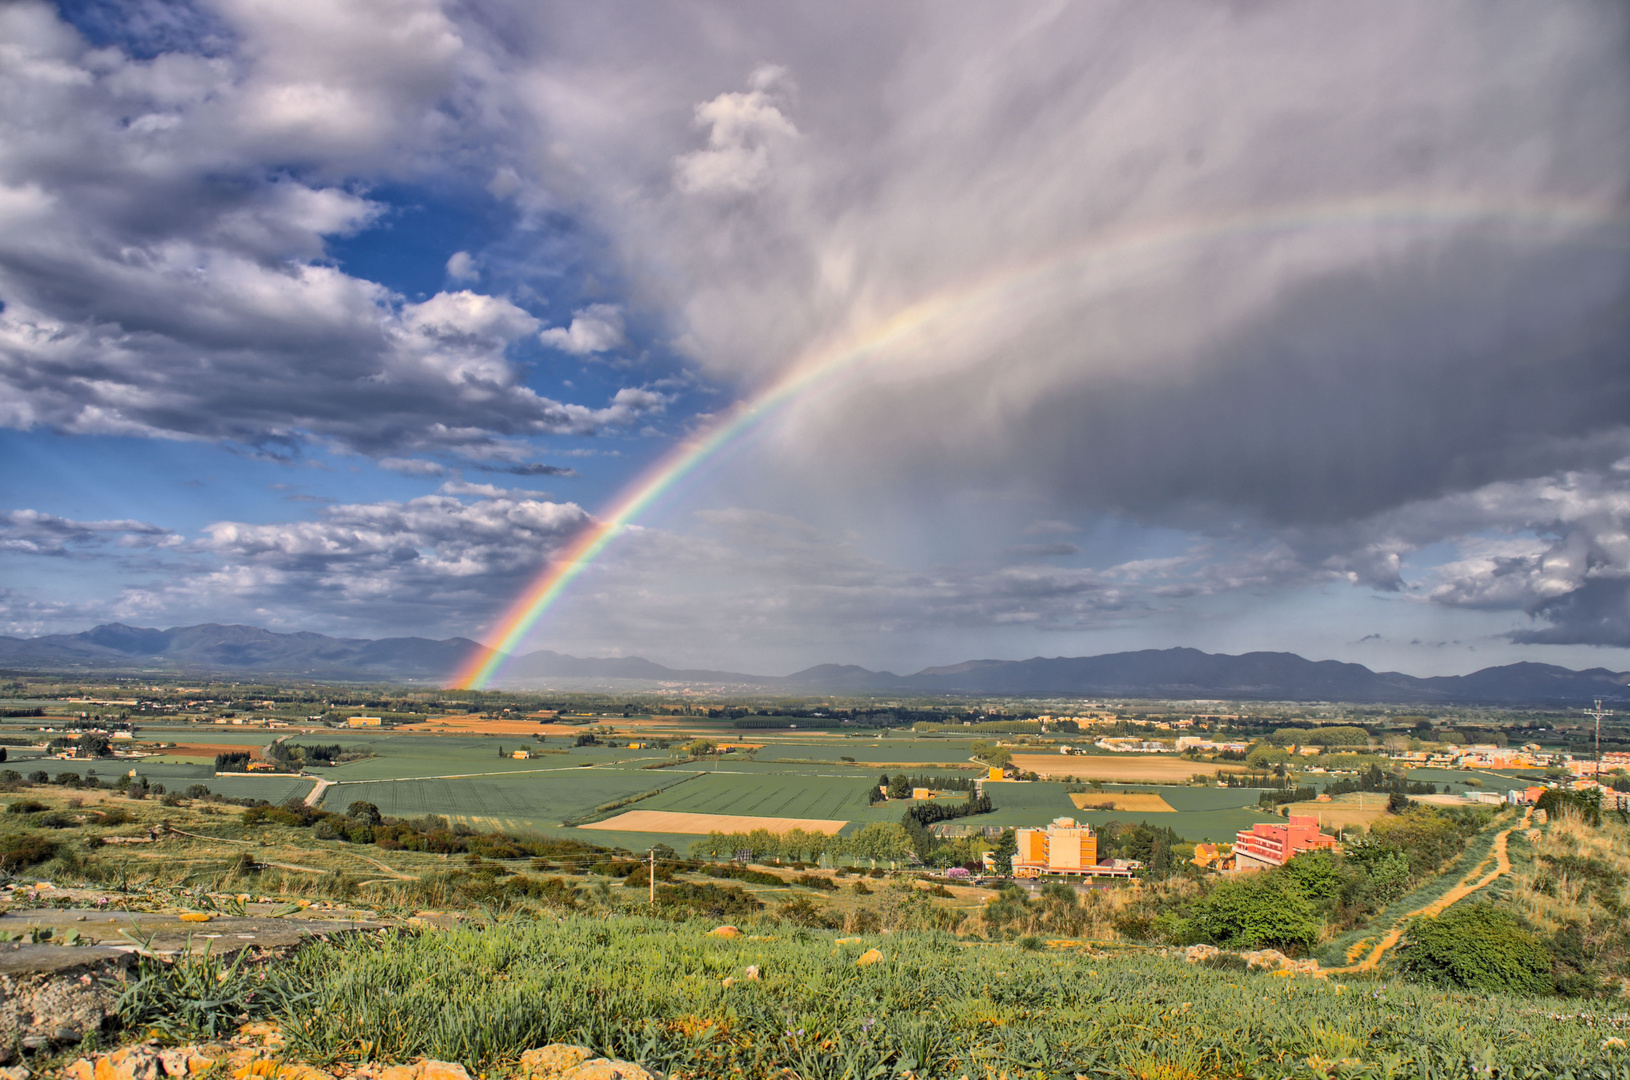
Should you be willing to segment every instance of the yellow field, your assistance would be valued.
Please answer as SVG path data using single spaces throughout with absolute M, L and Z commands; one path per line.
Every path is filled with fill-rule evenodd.
M 1105 792 L 1101 793 L 1072 793 L 1069 797 L 1078 810 L 1111 804 L 1114 810 L 1121 812 L 1177 812 L 1159 794 L 1129 794 Z
M 1318 817 L 1324 827 L 1331 828 L 1363 825 L 1367 828 L 1374 820 L 1384 815 L 1388 796 L 1374 793 L 1354 793 L 1336 796 L 1329 802 L 1308 801 L 1289 804 L 1289 812 L 1293 814 Z
M 1101 755 L 1015 754 L 1011 762 L 1022 771 L 1033 772 L 1044 777 L 1079 777 L 1086 780 L 1096 779 L 1117 782 L 1183 783 L 1196 773 L 1214 775 L 1219 767 L 1228 772 L 1244 771 L 1242 766 L 1195 762 L 1173 755 L 1147 754 Z
M 727 833 L 750 832 L 757 829 L 764 829 L 776 834 L 783 834 L 795 829 L 835 836 L 848 822 L 826 819 L 802 819 L 641 810 L 625 812 L 607 820 L 585 825 L 581 828 L 618 831 L 693 834 L 705 834 L 715 831 Z

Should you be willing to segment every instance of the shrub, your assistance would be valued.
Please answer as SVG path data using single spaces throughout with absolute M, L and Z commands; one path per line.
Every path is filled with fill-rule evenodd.
M 656 890 L 656 904 L 668 914 L 680 916 L 699 915 L 713 918 L 750 914 L 762 909 L 763 905 L 739 886 L 733 885 L 722 886 L 709 883 L 660 885 Z
M 830 914 L 827 910 L 811 901 L 808 897 L 797 896 L 779 906 L 777 913 L 782 919 L 800 926 L 819 928 L 834 929 L 842 925 L 842 918 Z
M 817 890 L 830 892 L 837 891 L 838 886 L 830 879 L 806 873 L 801 874 L 794 878 L 792 883 Z
M 12 872 L 48 861 L 58 854 L 59 846 L 57 842 L 36 834 L 22 834 L 0 838 L 0 870 Z
M 1540 993 L 1550 987 L 1551 957 L 1541 941 L 1522 927 L 1511 913 L 1481 902 L 1450 909 L 1437 919 L 1418 918 L 1410 923 L 1398 957 L 1401 969 L 1414 979 L 1438 986 L 1519 993 Z
M 1240 880 L 1223 882 L 1195 904 L 1182 928 L 1182 935 L 1192 942 L 1206 942 L 1228 948 L 1274 948 L 1289 952 L 1304 952 L 1317 941 L 1322 924 L 1314 907 L 1297 889 L 1291 880 L 1281 874 L 1265 873 Z
M 50 809 L 47 805 L 37 800 L 29 799 L 23 799 L 11 803 L 7 808 L 7 813 L 12 814 L 38 813 Z

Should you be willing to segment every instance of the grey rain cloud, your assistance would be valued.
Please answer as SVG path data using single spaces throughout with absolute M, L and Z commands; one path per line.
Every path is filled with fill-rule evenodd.
M 515 62 L 536 92 L 526 99 L 559 167 L 522 174 L 538 187 L 575 194 L 611 225 L 631 276 L 671 313 L 677 341 L 705 371 L 754 383 L 799 360 L 872 343 L 849 375 L 802 399 L 741 474 L 745 501 L 786 489 L 840 521 L 903 498 L 927 512 L 967 488 L 1028 492 L 1062 517 L 1106 513 L 1227 543 L 1205 572 L 1218 587 L 1304 586 L 1334 579 L 1399 592 L 1403 559 L 1436 541 L 1472 544 L 1458 500 L 1565 475 L 1624 494 L 1630 445 L 1630 14 L 1596 4 L 1449 5 L 1363 8 L 1071 6 L 1013 14 L 960 5 L 787 20 L 721 16 L 731 35 L 658 15 L 607 45 L 598 20 L 566 8 L 535 9 L 540 53 Z M 1609 579 L 1628 564 L 1612 552 L 1554 597 L 1523 588 L 1477 600 L 1555 622 L 1524 639 L 1622 644 Z M 1509 505 L 1479 516 L 1476 529 L 1535 540 L 1557 524 Z M 937 312 L 917 329 L 876 342 L 868 330 L 914 302 Z M 1429 602 L 1455 606 L 1463 582 L 1428 593 Z M 1376 531 L 1412 519 L 1407 544 Z M 599 123 L 613 101 L 624 123 Z

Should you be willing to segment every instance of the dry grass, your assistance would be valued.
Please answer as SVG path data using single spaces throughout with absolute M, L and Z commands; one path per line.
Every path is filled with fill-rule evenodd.
M 626 811 L 612 818 L 582 826 L 586 829 L 687 834 L 706 834 L 711 832 L 744 833 L 762 828 L 776 834 L 784 834 L 795 829 L 826 835 L 835 835 L 849 822 L 829 819 L 806 819 L 690 813 L 647 810 Z
M 1362 825 L 1368 828 L 1373 821 L 1385 815 L 1387 801 L 1386 796 L 1373 793 L 1354 793 L 1333 797 L 1330 802 L 1308 801 L 1289 804 L 1289 813 L 1298 815 L 1317 816 L 1325 827 L 1347 827 Z
M 1555 815 L 1530 843 L 1536 860 L 1513 875 L 1512 902 L 1520 913 L 1545 932 L 1552 933 L 1571 923 L 1601 924 L 1615 917 L 1595 899 L 1590 882 L 1552 871 L 1540 860 L 1546 857 L 1580 856 L 1603 864 L 1630 880 L 1630 829 L 1605 819 L 1602 828 L 1593 828 L 1569 811 Z M 1626 903 L 1626 889 L 1619 888 L 1618 903 Z
M 1017 769 L 1047 777 L 1078 777 L 1088 780 L 1096 779 L 1113 782 L 1186 783 L 1194 774 L 1213 775 L 1219 767 L 1226 772 L 1243 772 L 1243 766 L 1199 763 L 1173 755 L 1103 755 L 1015 754 L 1012 760 Z

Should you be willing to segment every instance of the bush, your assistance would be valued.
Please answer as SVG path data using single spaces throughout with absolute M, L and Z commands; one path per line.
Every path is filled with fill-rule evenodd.
M 713 918 L 752 914 L 764 906 L 737 885 L 720 886 L 709 883 L 681 883 L 671 885 L 659 885 L 656 890 L 656 904 L 668 915 L 681 917 L 697 915 Z
M 1203 942 L 1229 948 L 1275 948 L 1288 953 L 1305 953 L 1317 940 L 1322 924 L 1312 903 L 1300 893 L 1291 880 L 1278 873 L 1264 873 L 1240 880 L 1222 882 L 1193 906 L 1181 929 L 1181 935 L 1190 942 Z
M 57 842 L 36 834 L 23 834 L 0 838 L 0 870 L 12 872 L 48 861 L 58 854 L 59 846 Z
M 777 913 L 781 918 L 796 925 L 815 928 L 835 929 L 842 925 L 842 918 L 833 915 L 825 909 L 811 901 L 808 897 L 798 896 L 787 901 L 778 908 Z
M 1436 986 L 1530 994 L 1543 992 L 1550 988 L 1551 956 L 1540 940 L 1521 926 L 1513 915 L 1484 902 L 1451 908 L 1437 919 L 1418 918 L 1410 923 L 1399 956 L 1400 969 L 1411 977 Z
M 799 875 L 793 879 L 793 884 L 828 892 L 837 891 L 838 886 L 830 879 L 806 873 Z
M 50 809 L 47 805 L 37 800 L 29 799 L 24 799 L 10 803 L 7 808 L 7 813 L 12 814 L 38 813 Z

